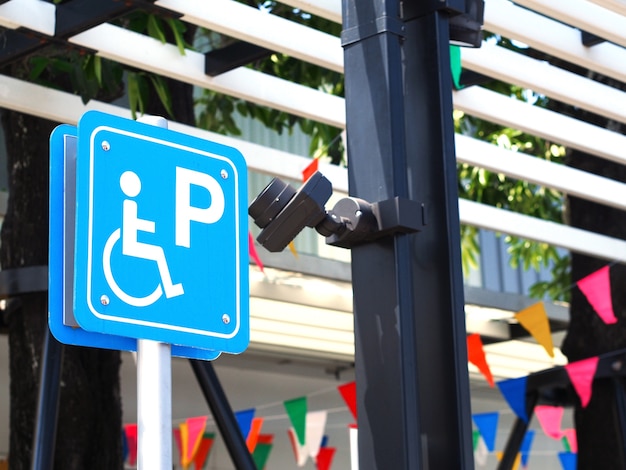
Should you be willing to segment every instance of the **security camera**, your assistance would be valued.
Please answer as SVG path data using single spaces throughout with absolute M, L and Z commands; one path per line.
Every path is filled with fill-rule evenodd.
M 299 190 L 275 177 L 250 204 L 248 211 L 257 226 L 262 229 L 256 240 L 270 252 L 280 252 L 306 227 L 314 228 L 322 235 L 326 237 L 327 244 L 346 248 L 350 248 L 359 242 L 370 241 L 395 232 L 409 233 L 420 230 L 423 224 L 423 205 L 406 199 L 396 198 L 378 203 L 371 204 L 361 199 L 350 197 L 339 200 L 332 210 L 326 211 L 324 206 L 332 194 L 332 184 L 319 172 L 315 172 Z

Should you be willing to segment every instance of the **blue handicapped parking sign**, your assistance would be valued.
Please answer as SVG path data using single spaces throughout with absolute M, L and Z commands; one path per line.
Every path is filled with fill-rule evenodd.
M 247 221 L 247 172 L 244 159 L 237 150 L 191 136 L 97 112 L 87 112 L 78 123 L 78 152 L 76 172 L 76 226 L 74 264 L 74 314 L 77 322 L 84 330 L 127 337 L 148 339 L 197 348 L 234 353 L 245 351 L 249 340 Z

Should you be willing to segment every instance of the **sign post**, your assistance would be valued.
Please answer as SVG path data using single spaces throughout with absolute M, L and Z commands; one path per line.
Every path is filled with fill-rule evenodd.
M 222 353 L 242 353 L 249 343 L 249 306 L 247 208 L 247 169 L 243 156 L 235 149 L 194 137 L 170 131 L 164 118 L 148 117 L 139 122 L 93 111 L 84 114 L 76 127 L 61 125 L 51 134 L 49 303 L 49 322 L 52 333 L 63 343 L 85 346 L 137 351 L 138 419 L 138 465 L 140 469 L 172 469 L 171 408 L 171 355 L 212 361 Z

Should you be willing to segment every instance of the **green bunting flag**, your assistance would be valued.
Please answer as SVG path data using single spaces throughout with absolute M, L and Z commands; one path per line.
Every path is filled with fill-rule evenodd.
M 461 75 L 462 71 L 461 56 L 461 49 L 459 46 L 451 45 L 450 48 L 450 56 L 452 77 L 454 88 L 459 91 L 463 87 L 460 82 Z
M 305 444 L 306 426 L 307 398 L 305 396 L 293 399 L 284 402 L 284 406 L 294 429 L 299 444 L 303 446 Z
M 252 456 L 254 462 L 257 470 L 263 470 L 269 457 L 271 451 L 274 444 L 268 443 L 263 443 L 259 442 L 256 446 Z

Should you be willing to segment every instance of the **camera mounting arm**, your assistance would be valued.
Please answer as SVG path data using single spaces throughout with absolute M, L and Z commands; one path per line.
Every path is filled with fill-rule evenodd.
M 425 207 L 423 203 L 397 197 L 376 203 L 370 203 L 361 199 L 350 197 L 339 200 L 332 210 L 326 211 L 324 206 L 332 194 L 332 184 L 319 172 L 315 172 L 297 192 L 293 187 L 275 177 L 249 206 L 249 214 L 262 230 L 256 240 L 272 253 L 282 251 L 305 226 L 314 228 L 322 235 L 326 237 L 326 244 L 346 248 L 350 248 L 358 244 L 375 240 L 382 237 L 396 233 L 410 233 L 420 231 L 426 223 L 425 218 Z

